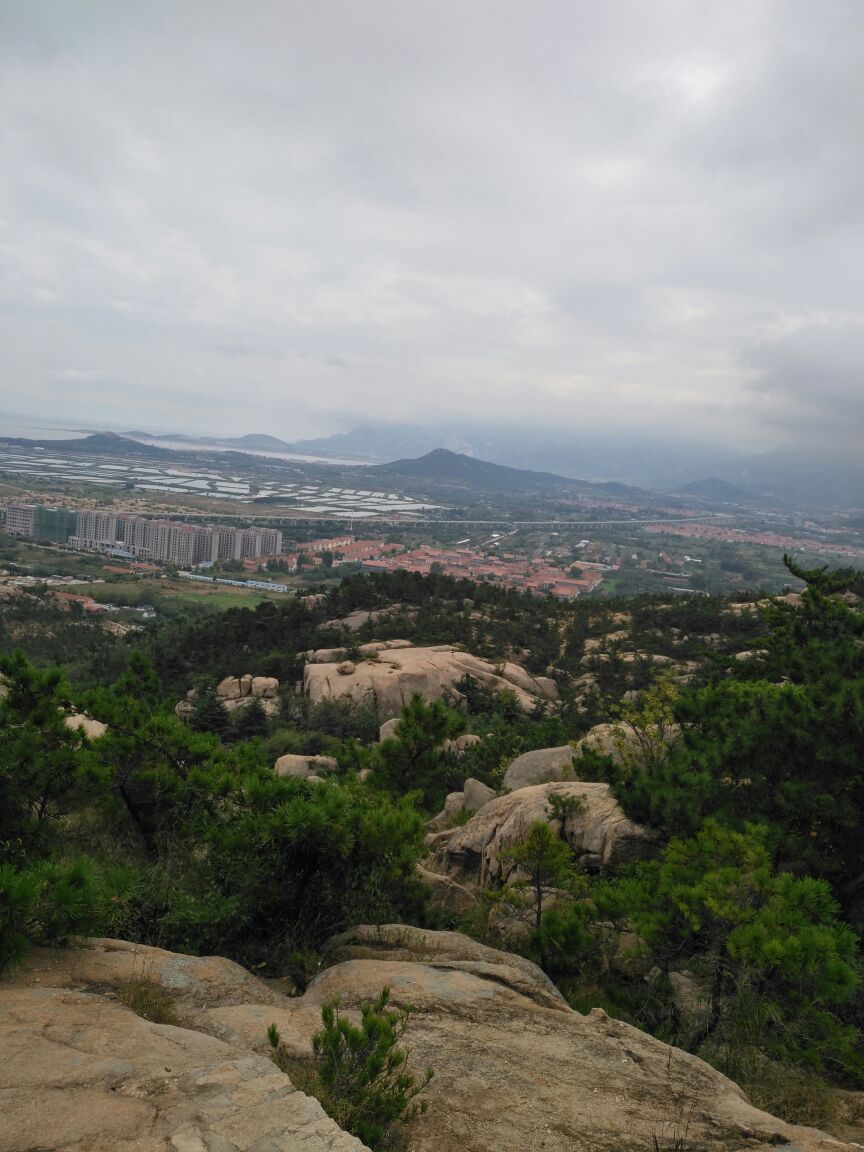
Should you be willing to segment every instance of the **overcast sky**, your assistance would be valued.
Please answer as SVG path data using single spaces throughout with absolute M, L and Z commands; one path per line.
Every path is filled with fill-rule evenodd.
M 488 418 L 555 425 L 639 425 L 763 446 L 801 437 L 854 447 L 864 438 L 864 34 L 863 0 L 339 0 L 0 0 L 0 358 L 2 409 L 211 433 L 270 432 L 290 439 L 344 429 L 361 419 Z

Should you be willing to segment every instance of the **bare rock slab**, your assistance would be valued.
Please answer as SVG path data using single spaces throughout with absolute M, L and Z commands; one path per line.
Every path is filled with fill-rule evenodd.
M 362 1152 L 364 1144 L 344 1132 L 325 1115 L 318 1102 L 299 1092 L 269 1059 L 190 1029 L 150 1023 L 103 996 L 54 988 L 25 987 L 0 985 L 0 1048 L 4 1056 L 0 1073 L 0 1152 L 238 1152 L 290 1149 L 305 1152 Z
M 336 660 L 334 651 L 317 651 L 308 653 L 304 676 L 304 690 L 313 702 L 329 699 L 348 699 L 359 703 L 376 702 L 383 721 L 397 716 L 415 693 L 428 702 L 441 698 L 457 705 L 463 697 L 456 684 L 465 676 L 470 675 L 481 684 L 495 692 L 507 691 L 513 694 L 524 711 L 530 712 L 541 702 L 551 701 L 558 692 L 553 682 L 532 677 L 520 666 L 511 662 L 497 665 L 448 645 L 426 647 L 394 646 L 392 641 L 385 646 L 371 643 L 362 647 L 376 658 L 357 662 L 352 672 L 342 672 L 343 659 Z M 322 655 L 333 656 L 325 660 Z

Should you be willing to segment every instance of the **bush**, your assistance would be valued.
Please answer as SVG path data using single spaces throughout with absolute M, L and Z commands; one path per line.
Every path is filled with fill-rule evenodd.
M 388 1146 L 392 1128 L 396 1122 L 407 1122 L 426 1111 L 426 1101 L 416 1101 L 433 1077 L 433 1070 L 428 1068 L 420 1082 L 406 1070 L 407 1053 L 398 1047 L 410 1019 L 410 1009 L 388 1010 L 389 988 L 384 987 L 376 1001 L 361 1005 L 361 1021 L 358 1027 L 339 1014 L 337 1002 L 329 1002 L 322 1007 L 322 1029 L 312 1037 L 316 1079 L 309 1089 L 318 1097 L 326 1111 L 342 1128 L 356 1136 L 375 1152 Z M 277 1065 L 287 1072 L 290 1062 L 275 1025 L 270 1025 L 268 1036 Z
M 44 861 L 20 871 L 10 864 L 0 865 L 0 972 L 23 959 L 31 944 L 63 944 L 71 935 L 90 932 L 98 925 L 102 902 L 102 889 L 99 875 L 92 860 L 81 858 L 66 866 L 50 861 Z

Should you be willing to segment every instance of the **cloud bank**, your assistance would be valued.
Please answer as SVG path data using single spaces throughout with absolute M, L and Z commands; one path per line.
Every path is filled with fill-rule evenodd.
M 465 3 L 391 0 L 244 0 L 107 4 L 100 0 L 0 0 L 0 354 L 5 408 L 212 433 L 266 431 L 288 438 L 340 430 L 362 419 L 491 419 L 567 428 L 623 426 L 715 438 L 754 447 L 864 433 L 864 300 L 862 296 L 864 164 L 859 131 L 864 108 L 864 28 L 858 0 L 612 1 L 469 0 Z

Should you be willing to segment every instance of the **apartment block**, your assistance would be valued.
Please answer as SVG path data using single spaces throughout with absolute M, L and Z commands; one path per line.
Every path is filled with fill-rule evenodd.
M 89 510 L 78 513 L 70 540 L 73 547 L 106 553 L 118 552 L 141 559 L 173 564 L 182 568 L 229 559 L 257 559 L 281 554 L 282 532 L 276 529 L 258 527 L 244 528 L 231 525 L 191 524 L 163 519 L 152 519 L 134 514 L 110 513 Z M 19 526 L 19 534 L 30 534 L 32 529 L 29 506 L 19 505 L 12 515 L 12 523 Z
M 107 544 L 113 543 L 117 538 L 116 524 L 117 518 L 115 513 L 92 510 L 77 513 L 75 536 L 79 542 L 78 546 L 87 549 L 92 545 Z
M 18 502 L 14 502 L 7 507 L 6 531 L 10 534 L 27 538 L 42 542 L 65 544 L 76 531 L 77 518 L 75 512 L 62 508 L 55 508 L 38 505 L 29 505 Z
M 7 506 L 6 515 L 6 531 L 9 535 L 20 536 L 33 539 L 34 535 L 36 507 L 21 503 L 11 503 Z

